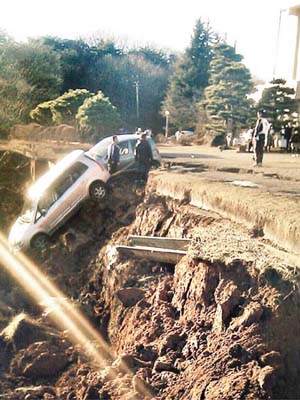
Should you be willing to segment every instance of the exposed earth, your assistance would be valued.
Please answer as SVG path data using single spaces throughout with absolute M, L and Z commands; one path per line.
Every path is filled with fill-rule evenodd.
M 88 202 L 52 239 L 51 246 L 42 252 L 29 252 L 28 256 L 89 320 L 108 343 L 111 353 L 105 356 L 105 365 L 96 366 L 82 347 L 70 341 L 68 333 L 53 324 L 49 310 L 31 299 L 31 293 L 26 293 L 5 270 L 1 269 L 0 292 L 0 356 L 1 362 L 0 399 L 17 400 L 55 399 L 70 400 L 124 399 L 129 400 L 149 398 L 199 400 L 260 399 L 300 399 L 299 284 L 299 182 L 287 155 L 280 169 L 266 158 L 266 167 L 257 171 L 247 165 L 248 159 L 235 161 L 233 150 L 230 156 L 193 148 L 179 147 L 178 155 L 184 153 L 185 157 L 166 158 L 168 168 L 151 173 L 147 188 L 135 187 L 132 176 L 118 177 L 108 198 L 103 204 Z M 5 235 L 20 209 L 28 175 L 27 159 L 7 152 L 0 160 L 2 185 L 1 226 Z M 116 253 L 115 246 L 129 244 L 130 235 L 191 239 L 187 254 L 175 264 L 126 257 Z M 206 154 L 198 165 L 193 156 L 190 164 L 187 154 Z M 164 148 L 162 152 L 174 154 L 174 149 Z

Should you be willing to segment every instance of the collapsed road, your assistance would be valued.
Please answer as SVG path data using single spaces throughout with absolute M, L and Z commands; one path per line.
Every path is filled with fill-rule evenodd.
M 41 253 L 31 252 L 30 258 L 88 319 L 113 350 L 114 356 L 107 359 L 105 365 L 96 367 L 80 346 L 69 341 L 67 332 L 63 332 L 54 325 L 51 316 L 52 310 L 31 301 L 30 293 L 22 289 L 2 268 L 0 285 L 1 295 L 0 311 L 2 332 L 0 336 L 1 371 L 0 398 L 9 400 L 42 399 L 119 399 L 136 400 L 146 398 L 208 400 L 235 399 L 300 399 L 299 362 L 300 345 L 299 340 L 299 275 L 297 262 L 295 227 L 284 226 L 285 237 L 284 246 L 279 246 L 277 233 L 280 223 L 270 225 L 271 214 L 263 218 L 259 215 L 251 227 L 250 221 L 252 217 L 245 204 L 262 195 L 258 188 L 238 187 L 206 179 L 200 184 L 200 174 L 188 180 L 186 171 L 152 173 L 145 191 L 134 188 L 130 177 L 119 179 L 109 199 L 103 204 L 89 202 L 54 235 L 51 247 Z M 8 227 L 18 208 L 8 207 L 2 215 L 4 227 Z M 179 259 L 169 255 L 177 240 L 181 243 L 177 248 Z M 12 158 L 7 164 L 8 171 L 21 161 Z M 134 247 L 143 248 L 143 256 L 132 253 Z M 167 250 L 168 259 L 162 259 L 162 249 Z M 152 258 L 157 247 L 161 253 Z M 20 172 L 20 182 L 27 177 Z M 19 201 L 23 198 L 20 184 Z

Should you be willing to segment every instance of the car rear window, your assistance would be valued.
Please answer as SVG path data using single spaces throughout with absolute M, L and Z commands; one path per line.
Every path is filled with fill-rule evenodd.
M 112 138 L 108 138 L 104 139 L 100 142 L 94 146 L 89 150 L 90 152 L 95 154 L 101 157 L 105 157 L 107 154 L 108 148 L 109 146 L 112 142 Z

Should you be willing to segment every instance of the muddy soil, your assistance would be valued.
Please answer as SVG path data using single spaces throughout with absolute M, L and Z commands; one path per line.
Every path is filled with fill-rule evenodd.
M 91 400 L 104 399 L 142 399 L 146 398 L 200 400 L 259 399 L 300 399 L 299 361 L 300 349 L 299 295 L 297 270 L 285 264 L 285 253 L 256 233 L 219 216 L 178 201 L 156 195 L 152 192 L 144 193 L 143 189 L 134 187 L 131 176 L 116 182 L 109 199 L 103 204 L 88 203 L 54 236 L 50 248 L 42 253 L 28 254 L 68 296 L 72 298 L 99 331 L 104 335 L 114 351 L 116 357 L 104 368 L 94 368 L 78 346 L 72 345 L 41 313 L 37 306 L 19 302 L 13 296 L 10 302 L 10 315 L 5 315 L 6 308 L 0 311 L 6 327 L 0 335 L 1 378 L 0 399 L 14 400 L 33 399 Z M 122 258 L 115 251 L 115 244 L 128 244 L 129 235 L 143 235 L 192 239 L 187 255 L 174 266 L 145 260 Z M 6 302 L 8 290 L 1 295 L 1 301 Z M 27 313 L 19 314 L 22 307 Z M 8 322 L 14 316 L 13 324 Z

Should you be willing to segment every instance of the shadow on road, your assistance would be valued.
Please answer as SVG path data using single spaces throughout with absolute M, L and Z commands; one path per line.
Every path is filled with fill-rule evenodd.
M 217 156 L 206 154 L 198 154 L 180 153 L 165 153 L 161 150 L 160 149 L 160 153 L 163 158 L 186 158 L 205 159 L 220 159 L 222 158 Z

